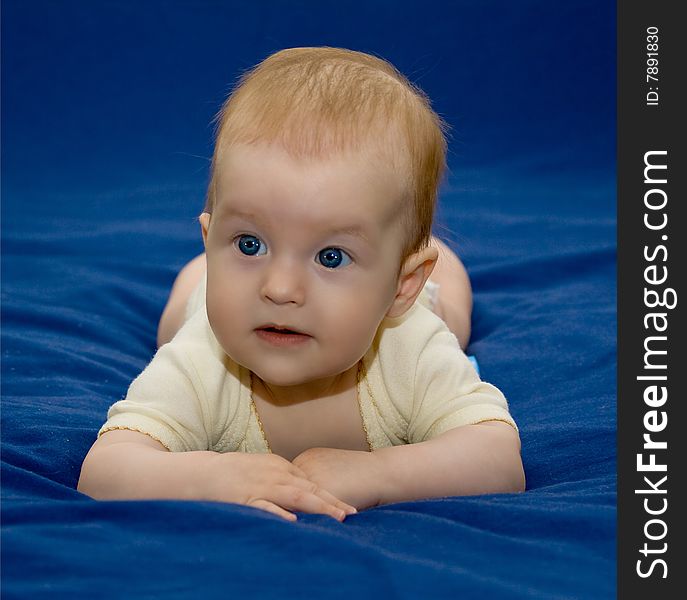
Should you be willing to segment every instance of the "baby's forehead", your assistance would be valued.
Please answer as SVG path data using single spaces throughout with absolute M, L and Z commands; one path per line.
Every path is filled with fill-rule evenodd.
M 373 210 L 371 206 L 369 210 L 361 210 L 359 205 L 355 208 L 345 205 L 340 205 L 335 212 L 328 210 L 322 210 L 323 206 L 311 207 L 304 211 L 303 206 L 286 202 L 281 203 L 277 210 L 274 205 L 262 203 L 245 203 L 238 199 L 222 198 L 217 205 L 212 218 L 225 223 L 233 220 L 274 227 L 284 231 L 295 223 L 300 231 L 304 230 L 310 235 L 317 237 L 327 235 L 348 235 L 370 242 L 388 225 L 387 214 L 397 215 L 399 211 L 385 211 Z
M 283 148 L 273 145 L 244 145 L 228 149 L 215 166 L 215 207 L 220 214 L 230 214 L 238 212 L 287 211 L 290 205 L 317 213 L 331 214 L 333 219 L 373 224 L 381 219 L 388 220 L 391 215 L 397 215 L 408 190 L 407 176 L 399 173 L 398 167 L 383 154 L 372 151 L 357 152 L 321 157 L 294 157 Z

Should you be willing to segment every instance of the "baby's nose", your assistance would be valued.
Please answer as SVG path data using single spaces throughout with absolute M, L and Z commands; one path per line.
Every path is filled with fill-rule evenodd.
M 304 277 L 295 268 L 277 264 L 267 271 L 262 288 L 262 297 L 276 304 L 294 303 L 300 305 L 304 302 Z

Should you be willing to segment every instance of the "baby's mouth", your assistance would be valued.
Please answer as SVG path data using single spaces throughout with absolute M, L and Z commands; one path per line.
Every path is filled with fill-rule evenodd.
M 266 328 L 261 328 L 261 330 L 266 331 L 283 334 L 298 334 L 300 333 L 293 330 L 287 329 L 280 329 L 273 327 L 268 327 Z
M 255 330 L 258 337 L 264 342 L 273 347 L 279 347 L 293 349 L 297 348 L 306 343 L 311 337 L 310 335 L 291 328 L 286 326 L 283 327 L 272 324 L 268 324 Z
M 285 326 L 266 325 L 261 327 L 257 328 L 258 331 L 265 331 L 285 335 L 295 335 L 308 336 L 310 335 L 289 327 Z

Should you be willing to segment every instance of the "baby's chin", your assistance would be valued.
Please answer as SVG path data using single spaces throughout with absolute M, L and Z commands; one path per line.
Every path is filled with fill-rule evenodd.
M 316 365 L 296 365 L 291 361 L 281 365 L 277 363 L 267 364 L 251 364 L 241 365 L 249 370 L 265 384 L 276 387 L 289 388 L 296 388 L 319 382 L 331 390 L 331 386 L 347 385 L 350 377 L 354 377 L 354 373 L 349 369 L 357 369 L 358 360 L 351 365 L 343 364 L 330 365 L 326 367 L 321 364 L 319 370 Z
M 335 373 L 320 375 L 293 372 L 293 368 L 290 372 L 283 372 L 273 369 L 258 368 L 252 369 L 248 368 L 266 384 L 279 387 L 298 387 L 326 377 L 332 377 L 340 373 Z
M 236 363 L 251 372 L 266 384 L 277 387 L 296 387 L 306 385 L 321 380 L 325 385 L 329 384 L 331 379 L 340 376 L 348 375 L 347 371 L 357 368 L 360 357 L 354 360 L 355 356 L 342 357 L 338 356 L 333 360 L 326 361 L 322 355 L 317 352 L 299 356 L 293 352 L 287 352 L 282 356 L 272 356 L 267 353 L 259 352 L 246 348 L 230 348 L 231 352 L 227 348 L 223 347 L 226 354 Z

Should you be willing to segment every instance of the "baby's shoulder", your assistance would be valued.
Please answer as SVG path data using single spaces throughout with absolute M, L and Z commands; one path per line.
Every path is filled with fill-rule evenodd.
M 421 405 L 433 381 L 456 381 L 465 371 L 465 357 L 454 334 L 450 331 L 443 320 L 425 306 L 416 303 L 405 315 L 392 319 L 384 319 L 378 331 L 373 348 L 365 359 L 370 392 L 375 400 L 384 421 L 397 424 L 398 435 L 402 440 L 417 407 Z
M 440 341 L 444 343 L 452 338 L 457 342 L 454 335 L 448 328 L 445 322 L 432 311 L 423 305 L 416 302 L 403 316 L 394 318 L 385 318 L 380 326 L 375 340 L 380 353 L 397 355 L 397 360 L 407 359 L 415 361 L 427 346 Z
M 173 358 L 178 367 L 184 370 L 207 375 L 211 370 L 219 376 L 230 370 L 230 361 L 219 344 L 209 324 L 205 310 L 198 310 L 182 326 L 173 338 L 166 344 L 159 348 L 157 354 L 162 356 L 166 355 Z
M 385 318 L 380 325 L 373 346 L 365 360 L 371 380 L 389 390 L 390 396 L 406 398 L 415 394 L 415 389 L 418 383 L 437 376 L 441 371 L 445 376 L 464 368 L 465 357 L 454 334 L 449 330 L 445 322 L 428 308 L 417 303 L 408 311 L 398 318 Z
M 208 423 L 213 423 L 213 439 L 219 439 L 224 429 L 238 415 L 243 419 L 245 415 L 246 396 L 250 394 L 250 373 L 227 356 L 214 335 L 203 310 L 195 313 L 180 329 L 172 340 L 160 347 L 141 377 L 162 386 L 174 388 L 176 394 L 182 394 L 189 406 L 198 401 L 202 413 L 208 417 Z

